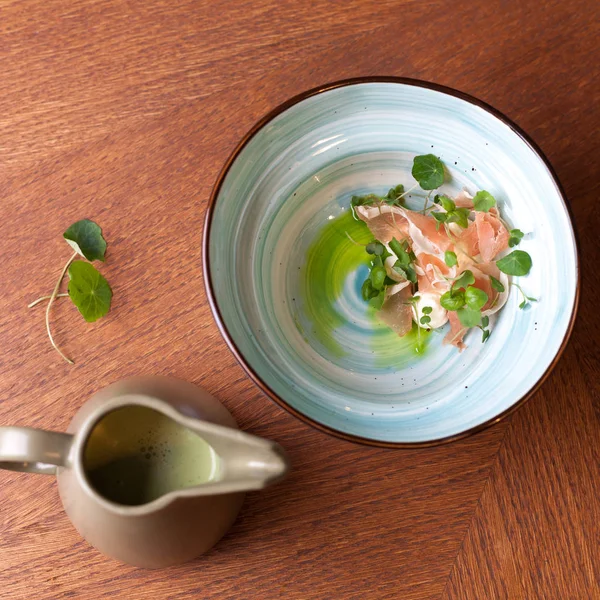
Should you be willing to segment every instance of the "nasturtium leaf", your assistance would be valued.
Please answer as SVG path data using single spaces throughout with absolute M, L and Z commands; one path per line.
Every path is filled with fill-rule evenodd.
M 492 276 L 490 276 L 490 279 L 491 287 L 495 290 L 500 293 L 502 293 L 505 291 L 505 287 L 499 280 Z
M 482 333 L 482 343 L 485 343 L 488 339 L 490 336 L 490 332 L 488 329 L 484 329 Z
M 441 296 L 440 301 L 441 306 L 447 310 L 456 311 L 464 306 L 465 302 L 465 296 L 464 292 L 460 291 L 448 291 Z
M 444 256 L 444 260 L 447 266 L 450 267 L 457 265 L 457 257 L 455 253 L 451 251 L 446 251 Z
M 477 288 L 472 286 L 468 286 L 465 291 L 465 301 L 468 307 L 474 310 L 479 310 L 485 305 L 488 300 L 488 296 L 486 292 Z
M 422 325 L 426 325 L 430 323 L 431 322 L 431 318 L 428 316 L 426 315 L 421 317 L 420 322 Z
M 518 229 L 512 229 L 509 233 L 509 238 L 508 243 L 511 248 L 519 244 L 523 237 L 524 237 L 524 233 Z
M 425 190 L 432 190 L 441 186 L 444 181 L 444 166 L 441 160 L 433 154 L 428 154 L 415 157 L 413 162 L 412 175 L 418 182 L 421 188 Z
M 460 321 L 463 326 L 468 328 L 473 327 L 480 325 L 481 321 L 481 313 L 479 310 L 475 310 L 469 307 L 457 309 L 457 315 Z
M 526 252 L 519 250 L 515 250 L 496 262 L 497 267 L 503 272 L 508 275 L 515 276 L 523 276 L 529 274 L 532 264 L 531 256 Z
M 487 212 L 496 205 L 496 201 L 492 194 L 484 190 L 481 190 L 474 195 L 473 201 L 474 209 L 477 211 Z
M 483 316 L 481 322 L 482 327 L 486 328 L 489 324 L 489 316 L 485 315 L 487 316 Z
M 99 260 L 103 262 L 107 245 L 102 235 L 101 228 L 94 222 L 88 219 L 83 219 L 73 224 L 65 231 L 63 235 L 68 244 L 79 254 L 90 261 Z
M 456 279 L 452 285 L 452 290 L 457 290 L 461 288 L 465 288 L 469 285 L 474 284 L 475 280 L 473 273 L 469 270 L 466 270 Z
M 431 306 L 426 306 L 424 307 L 423 307 L 421 312 L 425 315 L 427 315 L 431 314 L 433 309 L 432 308 Z
M 112 291 L 106 279 L 89 263 L 82 261 L 75 261 L 69 266 L 68 274 L 70 279 L 68 287 L 68 292 L 71 299 L 87 322 L 93 322 L 104 316 L 109 312 L 112 296 Z

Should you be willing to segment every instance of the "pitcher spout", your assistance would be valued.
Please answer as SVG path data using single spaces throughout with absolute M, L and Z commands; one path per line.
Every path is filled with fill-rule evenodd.
M 289 470 L 290 466 L 288 458 L 282 447 L 275 442 L 236 430 L 215 425 L 203 424 L 202 436 L 213 447 L 219 458 L 219 473 L 218 480 L 223 484 L 229 484 L 238 491 L 246 491 L 262 489 L 283 479 Z

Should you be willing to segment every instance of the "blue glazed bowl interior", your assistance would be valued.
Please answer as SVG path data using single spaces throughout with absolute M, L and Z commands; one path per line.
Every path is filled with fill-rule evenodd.
M 218 188 L 207 220 L 205 273 L 215 314 L 231 347 L 263 388 L 286 407 L 332 433 L 374 443 L 420 444 L 450 439 L 490 423 L 528 395 L 552 365 L 568 336 L 577 299 L 578 273 L 576 245 L 568 212 L 558 186 L 543 159 L 517 131 L 484 107 L 454 95 L 412 83 L 370 82 L 335 87 L 302 99 L 263 124 L 236 153 Z M 416 355 L 410 341 L 399 338 L 378 324 L 359 295 L 366 268 L 361 265 L 345 274 L 333 307 L 315 307 L 314 291 L 306 284 L 307 261 L 330 221 L 343 222 L 352 194 L 383 193 L 400 182 L 408 188 L 415 184 L 410 174 L 413 156 L 432 152 L 441 157 L 449 171 L 442 192 L 489 190 L 496 198 L 506 221 L 527 233 L 520 247 L 530 253 L 534 264 L 529 276 L 518 280 L 528 294 L 540 300 L 526 310 L 519 310 L 520 297 L 516 288 L 492 325 L 492 336 L 482 345 L 479 332 L 469 333 L 465 352 L 441 343 L 445 332 L 428 335 L 425 353 Z M 329 254 L 326 244 L 318 259 L 335 269 L 344 256 Z M 408 202 L 421 203 L 417 190 Z

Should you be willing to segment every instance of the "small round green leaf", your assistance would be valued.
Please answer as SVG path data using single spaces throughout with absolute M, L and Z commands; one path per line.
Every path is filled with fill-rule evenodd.
M 104 316 L 109 312 L 112 298 L 112 291 L 107 281 L 90 263 L 82 261 L 75 261 L 69 267 L 68 274 L 70 279 L 68 287 L 68 292 L 71 299 L 86 321 L 93 322 Z
M 529 274 L 532 264 L 531 256 L 526 252 L 520 250 L 516 250 L 496 262 L 497 267 L 503 272 L 508 275 L 515 276 L 523 276 Z
M 485 305 L 488 300 L 488 296 L 486 292 L 477 288 L 472 286 L 468 286 L 465 291 L 465 301 L 468 307 L 474 310 L 479 310 Z
M 452 286 L 453 290 L 457 290 L 462 288 L 466 288 L 469 285 L 474 284 L 475 280 L 473 273 L 469 270 L 466 270 L 455 280 Z
M 509 239 L 508 243 L 511 248 L 519 244 L 523 237 L 524 237 L 524 233 L 518 229 L 512 229 L 509 233 Z
M 425 315 L 427 315 L 431 314 L 433 309 L 432 308 L 431 306 L 426 306 L 424 307 L 423 307 L 421 312 Z
M 378 266 L 371 269 L 371 279 L 372 287 L 377 290 L 381 290 L 384 286 L 385 279 L 386 277 L 386 273 L 385 268 Z
M 382 256 L 385 251 L 385 246 L 378 241 L 370 242 L 366 247 L 366 252 L 378 256 Z
M 457 315 L 459 319 L 461 324 L 465 327 L 469 328 L 478 326 L 481 322 L 481 314 L 479 310 L 475 310 L 469 307 L 457 309 Z
M 385 300 L 385 292 L 386 291 L 382 290 L 379 292 L 375 294 L 369 302 L 369 304 L 377 310 L 381 309 Z
M 65 231 L 63 235 L 68 244 L 79 254 L 90 261 L 98 260 L 104 261 L 106 246 L 106 242 L 103 237 L 101 228 L 94 222 L 88 219 L 83 219 L 73 224 Z
M 471 211 L 467 208 L 457 208 L 454 210 L 449 212 L 447 216 L 447 222 L 453 222 L 458 224 L 461 228 L 465 229 L 468 227 L 469 223 L 468 217 Z
M 415 156 L 412 169 L 412 175 L 418 182 L 421 188 L 425 190 L 432 190 L 441 186 L 444 181 L 444 166 L 441 160 L 433 154 L 426 154 L 428 155 Z
M 441 296 L 440 301 L 441 306 L 447 310 L 456 311 L 465 305 L 465 296 L 464 292 L 460 291 L 448 291 Z
M 476 211 L 488 212 L 492 207 L 496 205 L 496 201 L 492 194 L 484 190 L 483 190 L 476 193 L 473 199 L 473 204 Z
M 457 256 L 454 252 L 450 251 L 446 251 L 444 256 L 444 260 L 447 266 L 450 267 L 456 266 L 458 262 L 457 260 Z
M 455 202 L 450 198 L 444 195 L 440 195 L 439 197 L 438 195 L 438 200 L 441 205 L 444 209 L 445 211 L 450 212 L 454 211 L 456 208 Z
M 495 290 L 500 293 L 502 293 L 505 291 L 505 287 L 499 280 L 492 276 L 490 276 L 490 279 L 491 287 Z

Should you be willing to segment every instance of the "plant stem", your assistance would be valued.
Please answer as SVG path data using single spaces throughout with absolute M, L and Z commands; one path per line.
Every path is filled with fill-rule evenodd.
M 351 236 L 348 231 L 345 231 L 345 234 L 348 238 L 354 245 L 366 248 L 366 244 L 361 244 L 354 240 Z
M 61 351 L 55 343 L 51 333 L 49 318 L 50 310 L 54 300 L 57 296 L 59 291 L 60 285 L 66 273 L 69 266 L 78 255 L 76 251 L 70 258 L 65 265 L 51 295 L 46 309 L 45 318 L 47 332 L 51 343 L 53 347 L 62 357 L 66 361 L 71 364 L 75 363 Z
M 406 191 L 399 195 L 396 199 L 397 200 L 404 197 L 405 196 L 418 187 L 419 187 L 419 183 L 416 183 L 415 185 Z
M 422 214 L 426 214 L 428 205 L 432 191 L 430 191 L 427 195 L 425 199 L 424 207 L 422 212 L 424 213 Z
M 41 297 L 32 302 L 28 305 L 28 308 L 31 308 L 44 301 L 44 300 L 48 300 L 52 297 L 50 295 L 46 295 L 46 296 Z M 62 297 L 66 297 L 70 294 L 66 293 L 61 293 L 56 295 L 56 298 Z

